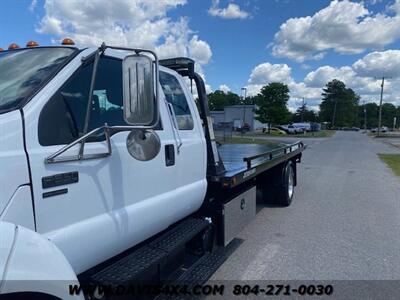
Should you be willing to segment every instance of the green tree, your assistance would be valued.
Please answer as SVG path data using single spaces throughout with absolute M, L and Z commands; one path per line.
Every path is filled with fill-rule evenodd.
M 396 118 L 394 117 L 399 118 L 398 113 L 396 106 L 390 103 L 384 103 L 382 106 L 382 126 L 386 126 L 390 128 L 394 127 L 393 126 L 393 119 Z
M 322 94 L 323 98 L 320 107 L 320 117 L 322 121 L 330 122 L 332 127 L 349 127 L 354 126 L 359 124 L 358 115 L 358 107 L 359 97 L 351 88 L 346 88 L 345 84 L 341 81 L 335 79 L 330 82 L 326 84 Z
M 217 90 L 208 95 L 209 107 L 211 111 L 214 111 L 223 110 L 225 106 L 241 104 L 241 100 L 239 96 L 236 94 L 231 92 L 225 93 L 223 91 Z
M 359 114 L 358 112 L 359 126 L 364 129 L 364 111 L 365 109 L 366 120 L 366 124 L 367 128 L 374 128 L 378 127 L 379 111 L 379 105 L 373 102 L 367 103 L 359 106 Z M 400 107 L 397 107 L 390 103 L 384 103 L 382 106 L 382 126 L 385 126 L 391 128 L 393 127 L 393 119 L 396 117 L 400 121 Z
M 367 103 L 359 106 L 358 113 L 359 124 L 357 125 L 361 128 L 364 128 L 364 122 L 365 122 L 368 129 L 369 128 L 373 128 L 378 126 L 378 122 L 379 106 L 375 103 L 371 102 L 373 103 Z M 366 120 L 366 122 L 364 121 L 364 117 Z
M 293 122 L 317 122 L 318 117 L 317 113 L 307 107 L 306 103 L 305 103 L 299 107 L 293 115 L 293 119 L 292 117 Z
M 257 104 L 258 98 L 257 94 L 256 96 L 247 96 L 246 99 L 243 99 L 242 104 L 249 105 L 253 105 Z
M 256 110 L 257 118 L 260 122 L 265 123 L 273 124 L 274 125 L 286 123 L 290 120 L 290 113 L 287 107 L 287 103 L 289 99 L 289 90 L 288 86 L 282 83 L 274 82 L 275 83 L 270 83 L 262 88 L 260 92 L 257 96 L 257 101 L 258 109 Z

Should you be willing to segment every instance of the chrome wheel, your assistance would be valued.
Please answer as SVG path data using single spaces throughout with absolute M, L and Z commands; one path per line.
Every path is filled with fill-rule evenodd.
M 288 172 L 289 170 L 288 179 L 288 198 L 291 199 L 292 199 L 294 192 L 294 174 L 293 169 L 290 165 Z

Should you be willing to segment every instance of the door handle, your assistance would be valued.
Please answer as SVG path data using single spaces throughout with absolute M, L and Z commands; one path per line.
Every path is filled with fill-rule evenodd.
M 175 164 L 175 156 L 174 145 L 172 144 L 167 144 L 169 145 L 165 145 L 165 156 L 166 166 L 171 166 Z

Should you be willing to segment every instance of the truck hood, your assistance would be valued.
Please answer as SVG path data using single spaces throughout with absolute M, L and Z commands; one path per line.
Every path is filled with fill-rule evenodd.
M 29 179 L 28 166 L 26 154 L 24 149 L 22 117 L 20 111 L 17 110 L 6 113 L 0 115 L 0 197 L 0 217 L 15 192 L 19 186 L 29 183 Z

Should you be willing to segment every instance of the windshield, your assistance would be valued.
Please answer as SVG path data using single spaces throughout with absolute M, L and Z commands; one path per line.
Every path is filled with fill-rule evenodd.
M 47 79 L 51 77 L 76 49 L 70 48 L 32 48 L 13 51 L 0 52 L 0 113 L 17 107 L 26 99 L 35 93 Z

